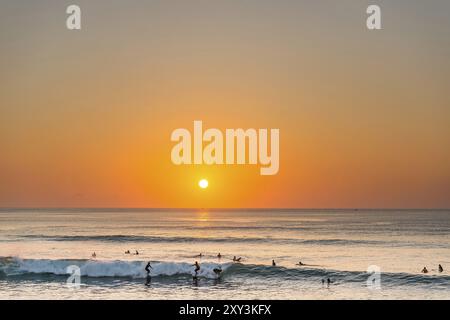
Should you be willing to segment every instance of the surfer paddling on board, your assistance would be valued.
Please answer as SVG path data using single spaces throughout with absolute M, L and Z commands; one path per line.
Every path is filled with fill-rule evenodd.
M 312 267 L 320 267 L 320 265 L 312 264 L 306 264 L 301 261 L 300 261 L 294 265 L 303 267 L 305 266 Z
M 237 258 L 235 255 L 233 258 L 233 262 L 241 262 L 242 257 L 241 259 L 241 257 Z

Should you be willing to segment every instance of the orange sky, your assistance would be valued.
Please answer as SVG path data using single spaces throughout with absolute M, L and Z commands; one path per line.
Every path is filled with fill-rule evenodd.
M 450 43 L 448 15 L 450 4 L 437 1 L 431 8 L 417 0 L 383 4 L 383 31 L 365 30 L 365 2 L 303 1 L 155 1 L 150 3 L 114 1 L 79 1 L 83 14 L 82 31 L 65 30 L 65 4 L 59 1 L 23 5 L 11 1 L 1 4 L 0 17 L 0 207 L 363 207 L 450 208 L 450 100 L 448 91 Z M 176 166 L 171 163 L 171 132 L 178 127 L 192 129 L 193 120 L 202 120 L 205 128 L 280 128 L 280 172 L 274 176 L 260 176 L 258 166 Z M 207 190 L 198 189 L 197 182 L 206 177 L 211 185 Z

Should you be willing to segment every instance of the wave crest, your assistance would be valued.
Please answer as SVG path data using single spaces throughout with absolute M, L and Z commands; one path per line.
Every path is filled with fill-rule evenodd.
M 44 274 L 60 276 L 69 274 L 68 267 L 74 265 L 80 268 L 80 275 L 85 277 L 100 278 L 130 278 L 137 279 L 146 278 L 147 274 L 145 268 L 147 261 L 126 261 L 116 260 L 110 261 L 63 259 L 56 260 L 44 259 L 23 259 L 15 257 L 0 257 L 0 277 L 19 277 L 34 274 L 38 277 Z M 223 263 L 203 262 L 197 276 L 210 279 L 218 278 L 212 269 L 222 267 L 224 277 L 237 277 L 250 278 L 254 277 L 287 279 L 294 280 L 307 280 L 318 282 L 322 279 L 331 278 L 336 285 L 349 282 L 358 282 L 364 285 L 369 276 L 367 272 L 353 271 L 342 271 L 326 269 L 321 267 L 304 267 L 298 268 L 274 267 L 263 265 L 232 263 Z M 405 285 L 409 286 L 424 285 L 438 285 L 445 290 L 450 289 L 450 276 L 446 274 L 438 275 L 430 275 L 403 273 L 385 273 L 381 275 L 382 285 Z M 152 261 L 151 277 L 161 276 L 166 277 L 188 275 L 193 276 L 195 267 L 190 263 L 182 262 L 160 262 Z
M 2 272 L 7 276 L 11 276 L 25 274 L 42 274 L 65 275 L 69 274 L 68 269 L 69 266 L 77 266 L 80 270 L 81 276 L 92 277 L 115 277 L 146 278 L 147 274 L 145 268 L 147 261 L 125 261 L 117 260 L 109 261 L 87 260 L 79 260 L 63 259 L 59 260 L 41 259 L 24 259 L 12 257 L 0 258 L 0 272 Z M 177 262 L 152 262 L 151 276 L 170 276 L 186 274 L 194 275 L 194 267 L 191 263 Z M 201 263 L 201 269 L 198 274 L 200 277 L 213 278 L 217 277 L 212 269 L 220 266 L 224 272 L 231 264 L 229 263 L 220 264 L 214 263 Z

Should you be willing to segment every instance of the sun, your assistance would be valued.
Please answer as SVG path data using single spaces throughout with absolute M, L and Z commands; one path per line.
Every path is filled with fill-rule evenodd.
M 203 189 L 206 189 L 208 186 L 209 185 L 208 180 L 205 179 L 201 179 L 198 183 L 199 187 Z

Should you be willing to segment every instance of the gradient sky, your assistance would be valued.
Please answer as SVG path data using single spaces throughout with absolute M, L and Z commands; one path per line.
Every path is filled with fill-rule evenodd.
M 450 2 L 446 0 L 349 1 L 252 0 L 106 1 L 35 1 L 1 0 L 0 6 L 0 207 L 285 207 L 450 208 Z M 259 176 L 259 166 L 174 166 L 170 159 L 170 133 L 177 128 L 192 128 L 192 120 L 202 120 L 205 128 L 280 128 L 280 170 L 277 176 Z M 365 26 L 367 4 L 379 4 L 382 8 L 383 31 L 368 31 Z M 73 2 L 82 7 L 82 31 L 67 31 L 65 8 Z M 207 190 L 200 190 L 196 183 L 204 176 L 211 184 Z

